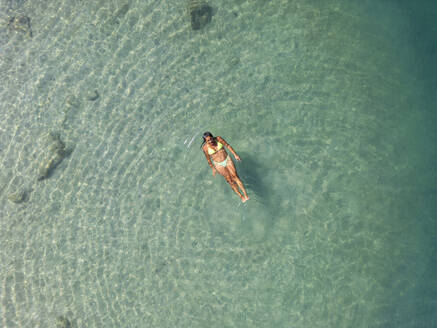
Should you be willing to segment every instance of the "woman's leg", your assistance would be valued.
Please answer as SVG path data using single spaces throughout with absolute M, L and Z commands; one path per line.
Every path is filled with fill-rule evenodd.
M 216 164 L 215 167 L 218 172 L 223 176 L 231 187 L 239 196 L 243 201 L 245 199 L 238 189 L 237 185 L 236 185 L 231 176 L 226 168 L 218 164 Z M 229 159 L 228 162 L 229 164 Z
M 231 177 L 233 181 L 235 181 L 243 192 L 244 195 L 247 201 L 249 198 L 247 195 L 246 191 L 243 184 L 238 175 L 234 164 L 231 158 L 232 157 L 229 157 L 226 168 L 229 172 L 229 174 Z

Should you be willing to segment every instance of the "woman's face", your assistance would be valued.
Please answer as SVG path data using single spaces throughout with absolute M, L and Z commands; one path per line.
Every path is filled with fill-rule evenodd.
M 207 136 L 206 138 L 205 136 L 205 141 L 209 144 L 215 144 L 214 138 L 209 136 Z

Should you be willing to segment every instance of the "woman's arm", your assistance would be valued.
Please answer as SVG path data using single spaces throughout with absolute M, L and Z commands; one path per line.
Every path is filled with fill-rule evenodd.
M 205 148 L 202 148 L 205 156 L 207 160 L 210 167 L 212 168 L 213 172 L 213 176 L 215 176 L 216 170 L 216 169 L 212 163 L 209 155 Z
M 232 146 L 229 145 L 222 137 L 218 136 L 217 135 L 217 140 L 221 142 L 224 146 L 226 146 L 229 150 L 234 156 L 237 161 L 238 161 L 242 160 L 240 158 L 232 147 Z

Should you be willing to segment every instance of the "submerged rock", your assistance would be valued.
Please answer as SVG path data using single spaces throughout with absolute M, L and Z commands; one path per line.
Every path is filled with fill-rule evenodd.
M 67 318 L 63 316 L 58 316 L 56 322 L 56 328 L 70 328 L 72 327 L 71 323 Z
M 8 200 L 9 200 L 14 203 L 19 204 L 25 202 L 29 199 L 29 191 L 27 190 L 19 190 L 19 191 L 12 193 L 8 195 Z
M 63 116 L 61 122 L 61 123 L 64 128 L 67 128 L 73 123 L 77 116 L 81 108 L 81 102 L 79 98 L 72 94 L 69 94 L 65 99 L 63 110 Z
M 16 15 L 18 16 L 14 16 L 9 19 L 8 26 L 9 30 L 17 31 L 25 33 L 30 37 L 32 37 L 32 32 L 31 28 L 30 19 L 28 16 L 20 15 Z
M 98 99 L 100 95 L 99 94 L 97 90 L 93 90 L 95 91 L 89 91 L 86 96 L 89 101 L 94 101 Z
M 212 7 L 202 0 L 189 0 L 189 4 L 188 6 L 191 22 L 191 26 L 193 30 L 198 30 L 203 28 L 211 21 L 213 12 Z
M 39 167 L 37 180 L 40 181 L 49 178 L 53 173 L 57 166 L 61 163 L 63 159 L 71 154 L 72 150 L 71 148 L 67 148 L 65 144 L 61 139 L 59 133 L 49 133 L 50 144 L 49 149 L 50 155 Z

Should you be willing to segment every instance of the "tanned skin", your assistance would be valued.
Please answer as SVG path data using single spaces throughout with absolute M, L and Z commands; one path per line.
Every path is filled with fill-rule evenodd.
M 234 164 L 231 157 L 229 157 L 226 167 L 224 167 L 218 164 L 215 164 L 211 161 L 218 162 L 222 162 L 227 158 L 228 154 L 225 149 L 225 147 L 231 152 L 237 161 L 241 161 L 241 159 L 234 150 L 224 139 L 219 136 L 213 137 L 207 136 L 205 139 L 205 143 L 202 148 L 209 165 L 212 169 L 213 177 L 217 172 L 223 176 L 234 191 L 238 194 L 243 203 L 250 199 L 247 194 L 243 184 L 238 175 Z M 216 150 L 215 154 L 209 155 L 208 153 L 208 147 Z M 218 142 L 222 143 L 224 147 L 217 151 Z M 238 187 L 242 190 L 242 194 L 238 188 Z

